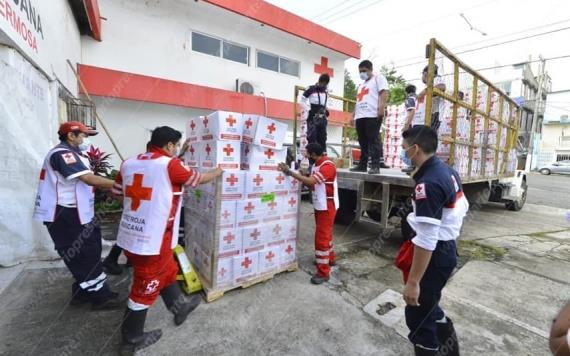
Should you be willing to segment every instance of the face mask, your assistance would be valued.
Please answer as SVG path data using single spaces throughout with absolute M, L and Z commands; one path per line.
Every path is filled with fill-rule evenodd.
M 411 161 L 408 157 L 405 149 L 403 148 L 401 148 L 400 153 L 400 159 L 408 166 L 412 166 L 412 162 Z
M 91 145 L 91 143 L 88 137 L 86 137 L 82 140 L 84 141 L 77 147 L 82 151 L 87 151 Z
M 368 72 L 360 72 L 359 74 L 361 79 L 363 80 L 367 80 L 369 79 L 369 75 Z
M 414 146 L 410 146 L 406 151 L 406 149 L 402 149 L 405 157 L 409 163 L 409 164 L 405 160 L 403 161 L 409 165 L 414 165 L 412 160 L 417 154 L 417 153 L 413 155 L 415 156 L 410 157 L 407 152 Z

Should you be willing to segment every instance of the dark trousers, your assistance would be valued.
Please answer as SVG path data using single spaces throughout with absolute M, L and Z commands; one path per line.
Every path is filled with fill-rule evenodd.
M 69 208 L 58 206 L 56 210 L 56 217 L 54 221 L 46 223 L 48 231 L 54 243 L 56 250 L 73 276 L 75 280 L 72 290 L 73 295 L 77 297 L 84 297 L 94 302 L 101 302 L 113 295 L 106 282 L 106 276 L 103 272 L 101 261 L 102 245 L 100 225 L 95 221 L 81 225 L 76 208 Z
M 375 116 L 370 118 L 362 118 L 355 120 L 356 132 L 357 130 L 359 144 L 361 149 L 361 155 L 359 163 L 359 166 L 366 167 L 370 157 L 370 165 L 374 168 L 379 167 L 380 163 L 384 162 L 383 153 L 383 147 L 380 138 L 380 128 L 383 121 Z
M 320 119 L 318 123 L 314 118 L 315 113 L 312 109 L 309 113 L 307 120 L 307 139 L 308 143 L 318 143 L 326 152 L 327 130 L 327 126 L 328 120 L 321 120 Z
M 445 315 L 443 311 L 439 306 L 439 302 L 441 298 L 441 293 L 457 263 L 457 251 L 455 241 L 439 241 L 433 253 L 427 269 L 420 283 L 420 291 L 419 302 L 420 306 L 406 306 L 405 311 L 406 323 L 410 331 L 408 338 L 415 345 L 420 345 L 425 348 L 434 349 L 438 349 L 441 343 L 438 339 L 437 321 L 443 319 Z

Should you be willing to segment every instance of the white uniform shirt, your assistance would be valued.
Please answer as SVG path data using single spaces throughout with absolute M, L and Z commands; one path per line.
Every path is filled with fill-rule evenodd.
M 378 98 L 381 91 L 385 90 L 389 90 L 388 84 L 384 76 L 380 74 L 376 74 L 371 78 L 358 86 L 357 92 L 355 112 L 355 120 L 362 118 L 378 117 Z

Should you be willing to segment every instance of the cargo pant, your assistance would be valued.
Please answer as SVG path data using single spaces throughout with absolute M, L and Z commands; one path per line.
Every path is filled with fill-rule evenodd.
M 333 228 L 336 211 L 335 205 L 333 199 L 328 199 L 327 204 L 327 210 L 315 210 L 315 219 L 316 223 L 315 236 L 315 251 L 317 274 L 322 277 L 330 277 L 330 264 L 334 264 L 336 256 L 333 250 Z

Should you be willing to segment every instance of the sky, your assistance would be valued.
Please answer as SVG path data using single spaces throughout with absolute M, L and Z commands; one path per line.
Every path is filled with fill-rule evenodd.
M 269 2 L 348 37 L 362 44 L 362 59 L 371 59 L 377 69 L 382 65 L 394 66 L 409 82 L 420 78 L 420 73 L 426 63 L 421 63 L 400 67 L 400 66 L 425 60 L 424 49 L 430 38 L 435 38 L 454 53 L 546 32 L 567 28 L 557 32 L 476 51 L 458 55 L 463 62 L 476 69 L 523 62 L 529 59 L 548 58 L 570 55 L 570 0 L 434 0 L 430 1 L 414 0 L 269 0 Z M 552 79 L 552 91 L 570 90 L 570 58 L 546 61 L 546 71 Z M 570 115 L 570 91 L 562 94 L 549 94 L 547 104 L 546 120 L 559 119 L 560 115 Z M 493 69 L 480 72 L 494 83 L 504 77 L 507 69 Z M 357 78 L 358 59 L 350 59 L 345 64 L 353 78 Z M 532 68 L 536 76 L 538 72 L 538 63 L 534 63 Z M 472 30 L 467 21 L 476 29 Z

